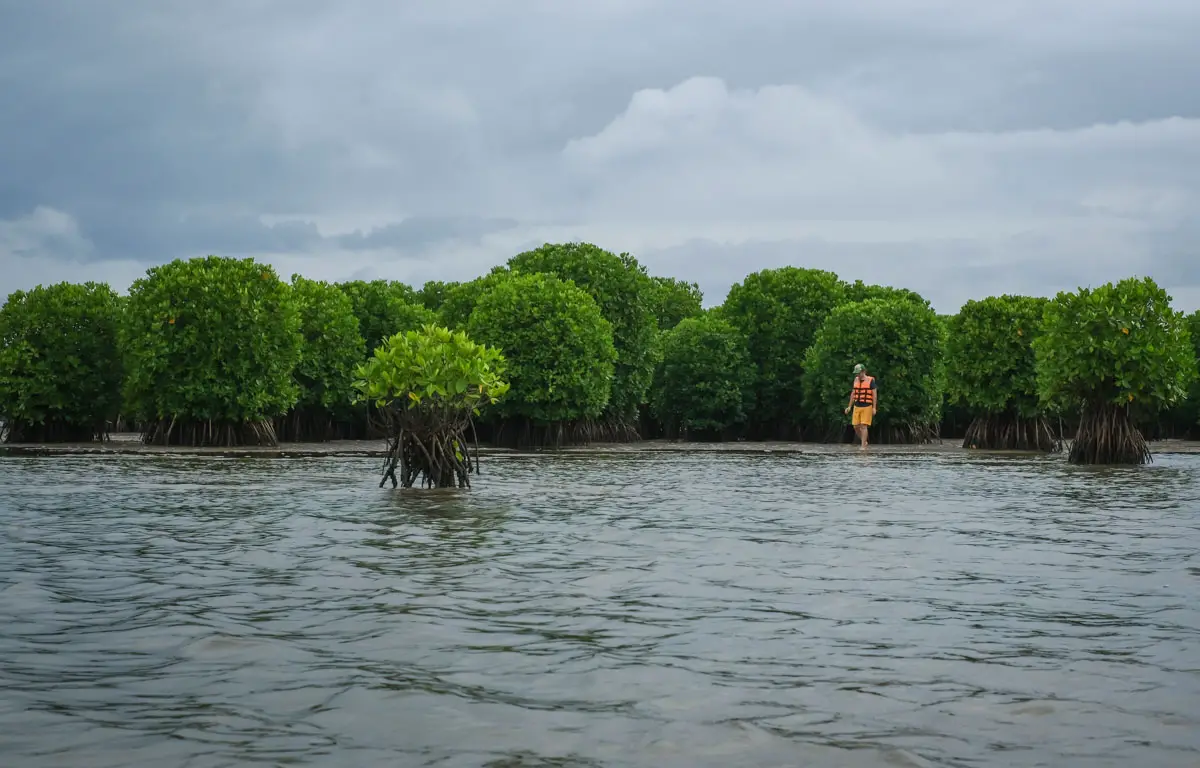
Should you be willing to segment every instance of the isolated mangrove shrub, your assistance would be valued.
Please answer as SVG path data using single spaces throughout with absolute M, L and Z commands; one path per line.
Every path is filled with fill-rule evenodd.
M 372 357 L 358 368 L 354 386 L 360 399 L 372 402 L 382 421 L 388 444 L 380 487 L 390 478 L 393 486 L 411 487 L 419 480 L 424 487 L 470 487 L 469 474 L 478 473 L 478 447 L 472 457 L 467 434 L 481 408 L 495 404 L 509 389 L 501 377 L 506 363 L 499 350 L 472 342 L 464 333 L 428 324 L 421 329 L 391 336 L 373 351 Z
M 943 329 L 934 311 L 908 299 L 868 299 L 844 304 L 832 311 L 819 330 L 805 357 L 803 383 L 806 406 L 823 429 L 826 440 L 844 435 L 849 421 L 844 412 L 851 391 L 854 365 L 861 362 L 876 379 L 879 389 L 878 410 L 872 425 L 873 440 L 886 443 L 923 443 L 936 438 L 945 376 L 943 368 Z
M 753 402 L 754 371 L 744 335 L 727 321 L 708 315 L 685 318 L 670 331 L 663 333 L 663 348 L 652 390 L 651 409 L 669 437 L 704 438 L 719 437 L 726 431 L 743 423 Z
M 646 401 L 656 362 L 654 357 L 657 326 L 655 315 L 655 286 L 642 266 L 629 254 L 616 255 L 590 243 L 548 243 L 536 249 L 519 254 L 509 260 L 508 267 L 520 273 L 546 273 L 570 281 L 593 297 L 603 316 L 611 325 L 614 346 L 617 354 L 610 399 L 605 413 L 606 429 L 596 436 L 632 439 L 637 437 L 636 424 L 638 406 Z
M 352 419 L 351 402 L 355 394 L 352 386 L 356 366 L 361 363 L 365 355 L 365 345 L 351 301 L 344 291 L 329 283 L 292 275 L 292 288 L 300 320 L 299 331 L 302 341 L 294 376 L 299 392 L 298 399 L 291 411 L 276 424 L 277 436 L 283 441 L 325 441 L 336 436 L 336 423 Z
M 480 298 L 470 318 L 467 333 L 474 340 L 503 351 L 511 391 L 492 413 L 499 419 L 511 422 L 510 441 L 548 443 L 587 439 L 591 434 L 572 435 L 571 430 L 581 426 L 590 431 L 590 422 L 600 417 L 610 399 L 616 355 L 611 327 L 590 295 L 579 287 L 548 274 L 511 275 L 497 282 Z M 496 439 L 503 443 L 503 424 Z
M 1141 464 L 1152 460 L 1147 442 L 1134 421 L 1182 402 L 1197 376 L 1196 357 L 1184 314 L 1171 308 L 1169 295 L 1147 276 L 1059 294 L 1045 306 L 1041 335 L 1034 340 L 1039 396 L 1047 406 L 1080 412 L 1080 422 L 1068 458 L 1073 464 Z
M 846 302 L 845 286 L 834 273 L 822 270 L 784 267 L 752 273 L 731 288 L 723 305 L 722 316 L 740 330 L 746 337 L 750 354 L 756 365 L 755 402 L 752 419 L 762 431 L 773 427 L 777 437 L 796 436 L 805 419 L 802 404 L 805 355 L 820 328 L 833 309 Z
M 673 329 L 684 319 L 701 315 L 703 311 L 702 307 L 703 295 L 697 283 L 684 281 L 679 279 L 651 275 L 650 279 L 653 287 L 652 298 L 652 305 L 659 329 L 665 331 Z
M 65 282 L 11 293 L 0 312 L 0 419 L 6 420 L 3 437 L 10 442 L 58 442 L 89 441 L 106 436 L 108 423 L 116 420 L 119 411 L 122 369 L 118 345 L 118 330 L 121 308 L 120 298 L 107 284 L 91 282 L 75 284 Z
M 947 399 L 950 404 L 965 406 L 973 417 L 962 444 L 968 448 L 1036 450 L 1052 451 L 1060 448 L 1060 441 L 1051 426 L 1038 393 L 1036 362 L 1032 341 L 1039 335 L 1047 298 L 1004 295 L 969 301 L 949 320 L 946 339 Z
M 292 288 L 279 279 L 272 267 L 251 260 L 209 256 L 153 266 L 131 286 L 120 334 L 128 370 L 124 390 L 126 411 L 144 424 L 143 441 L 159 445 L 204 445 L 277 444 L 272 420 L 288 412 L 301 394 L 293 375 L 301 352 L 300 318 Z
M 437 317 L 421 304 L 416 293 L 410 286 L 398 281 L 380 280 L 368 281 L 357 280 L 339 283 L 335 286 L 350 298 L 353 313 L 359 323 L 359 331 L 365 341 L 364 352 L 368 355 L 387 338 L 399 333 L 414 329 L 435 321 Z

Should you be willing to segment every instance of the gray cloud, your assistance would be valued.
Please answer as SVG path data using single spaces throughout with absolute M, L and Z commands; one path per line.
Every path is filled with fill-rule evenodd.
M 0 293 L 63 275 L 107 276 L 120 289 L 149 264 L 201 253 L 251 255 L 325 279 L 384 276 L 414 281 L 469 278 L 532 244 L 578 237 L 632 252 L 657 271 L 698 280 L 712 302 L 750 270 L 787 263 L 828 265 L 844 276 L 904 285 L 951 309 L 970 297 L 1009 289 L 1042 294 L 1135 272 L 1152 274 L 1186 302 L 1200 295 L 1195 257 L 1200 211 L 1200 58 L 1191 32 L 1200 26 L 1200 4 L 1185 0 L 1011 1 L 962 11 L 955 0 L 764 1 L 750 15 L 733 0 L 707 0 L 687 7 L 664 0 L 620 0 L 594 5 L 478 0 L 446 5 L 300 0 L 92 0 L 0 1 L 0 88 L 0 124 Z

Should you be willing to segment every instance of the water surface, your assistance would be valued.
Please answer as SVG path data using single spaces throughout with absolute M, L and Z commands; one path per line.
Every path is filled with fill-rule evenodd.
M 1071 468 L 1061 457 L 1038 459 L 943 455 L 627 454 L 488 458 L 472 492 L 400 492 L 377 488 L 376 458 L 201 459 L 166 456 L 0 458 L 0 765 L 17 767 L 449 766 L 1193 766 L 1200 760 L 1200 456 L 1158 456 L 1153 466 L 1120 470 Z

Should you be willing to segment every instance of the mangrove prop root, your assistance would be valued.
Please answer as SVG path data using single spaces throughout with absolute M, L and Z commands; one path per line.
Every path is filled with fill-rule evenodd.
M 383 410 L 377 417 L 387 428 L 387 444 L 379 487 L 390 481 L 393 488 L 399 487 L 410 488 L 418 484 L 424 488 L 470 487 L 470 474 L 479 474 L 478 442 L 475 443 L 475 454 L 473 462 L 466 431 L 475 429 L 470 418 L 456 418 L 443 421 L 438 418 L 423 419 L 421 414 L 415 415 L 401 411 Z
M 491 425 L 491 443 L 495 446 L 516 449 L 543 448 L 555 448 L 612 442 L 636 442 L 642 438 L 636 426 L 619 420 L 606 420 L 600 421 L 588 419 L 552 422 L 537 422 L 524 418 L 513 418 L 499 421 Z
M 1022 418 L 1012 413 L 992 413 L 975 416 L 968 428 L 962 444 L 964 448 L 988 450 L 1011 450 L 1056 452 L 1062 449 L 1061 432 L 1057 436 L 1046 417 Z
M 0 426 L 0 441 L 11 443 L 84 443 L 110 440 L 108 425 L 103 423 L 81 425 L 67 422 L 60 419 L 52 419 L 38 423 L 15 420 Z
M 329 411 L 318 407 L 295 408 L 287 414 L 274 421 L 274 429 L 280 442 L 328 442 L 342 437 L 347 425 L 338 423 Z
M 1135 424 L 1127 407 L 1108 403 L 1085 403 L 1078 428 L 1068 458 L 1070 464 L 1091 465 L 1124 464 L 1143 464 L 1152 462 L 1150 449 L 1144 437 Z
M 269 420 L 252 421 L 242 423 L 206 420 L 181 420 L 173 416 L 170 420 L 162 419 L 145 424 L 142 434 L 142 442 L 147 445 L 201 447 L 235 447 L 249 445 L 276 447 L 279 442 L 273 423 Z

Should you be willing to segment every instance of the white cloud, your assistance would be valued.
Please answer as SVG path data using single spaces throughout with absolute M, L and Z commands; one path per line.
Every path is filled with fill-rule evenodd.
M 626 109 L 599 132 L 570 141 L 562 151 L 566 168 L 589 185 L 586 209 L 591 233 L 622 248 L 653 248 L 666 262 L 690 251 L 696 264 L 704 263 L 710 287 L 721 292 L 752 268 L 791 263 L 833 269 L 847 277 L 906 285 L 936 298 L 947 310 L 1002 283 L 1027 292 L 1045 293 L 1152 269 L 1154 256 L 1147 237 L 1200 214 L 1200 120 L 1172 119 L 1061 130 L 890 134 L 845 106 L 795 85 L 732 90 L 717 78 L 694 78 L 667 89 L 645 89 L 632 96 Z M 991 275 L 991 285 L 979 284 L 980 269 Z
M 82 235 L 74 216 L 48 206 L 38 206 L 28 214 L 7 221 L 0 220 L 0 260 L 49 258 L 74 259 L 85 258 L 91 254 L 94 246 Z
M 1190 85 L 1200 73 L 1191 31 L 1200 20 L 1200 3 L 1165 0 L 1139 6 L 1119 0 L 1014 0 L 961 11 L 958 0 L 762 0 L 749 15 L 743 2 L 713 0 L 680 9 L 668 0 L 629 0 L 585 6 L 542 0 L 521 3 L 521 14 L 499 0 L 434 5 L 368 0 L 340 5 L 304 0 L 216 0 L 207 6 L 143 3 L 118 17 L 85 4 L 69 11 L 32 3 L 6 17 L 0 71 L 25 109 L 0 128 L 0 216 L 8 253 L 0 252 L 0 284 L 60 273 L 53 259 L 74 259 L 91 270 L 130 258 L 142 265 L 199 253 L 252 254 L 324 278 L 467 279 L 541 241 L 584 239 L 638 255 L 650 268 L 701 282 L 712 301 L 749 271 L 785 263 L 825 266 L 845 275 L 915 287 L 945 307 L 1004 285 L 1042 293 L 1140 271 L 1162 276 L 1178 297 L 1200 279 L 1191 263 L 1200 217 L 1200 99 Z M 50 219 L 35 225 L 28 213 L 40 202 L 72 223 L 53 238 Z M 381 229 L 355 245 L 340 233 Z M 516 220 L 499 232 L 484 220 Z M 63 145 L 72 146 L 72 163 L 59 162 Z

